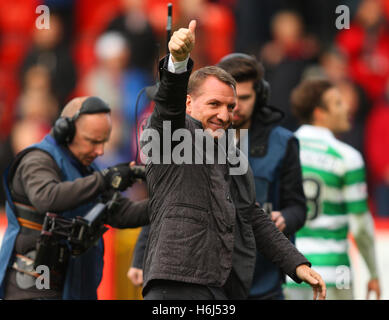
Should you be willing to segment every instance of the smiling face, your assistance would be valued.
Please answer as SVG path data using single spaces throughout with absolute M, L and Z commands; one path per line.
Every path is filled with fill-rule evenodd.
M 231 124 L 233 115 L 233 110 L 236 104 L 237 98 L 233 87 L 223 82 L 212 76 L 208 76 L 193 94 L 187 94 L 186 109 L 187 113 L 195 119 L 199 120 L 202 124 L 204 130 L 208 130 L 215 139 L 222 135 L 220 131 L 217 132 L 218 129 L 226 130 Z
M 111 116 L 107 113 L 98 113 L 96 114 L 91 114 L 81 115 L 79 119 L 75 122 L 76 128 L 76 132 L 73 140 L 68 146 L 70 150 L 73 154 L 83 165 L 88 166 L 99 156 L 104 155 L 104 145 L 109 139 L 112 127 L 111 122 Z

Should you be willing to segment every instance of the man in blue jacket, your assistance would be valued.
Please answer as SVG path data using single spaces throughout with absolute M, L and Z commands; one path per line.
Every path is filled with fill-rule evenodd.
M 283 116 L 282 110 L 267 105 L 267 99 L 270 92 L 268 83 L 263 80 L 264 70 L 262 66 L 254 57 L 241 53 L 234 53 L 224 57 L 217 65 L 230 73 L 238 83 L 236 87 L 238 102 L 233 111 L 233 128 L 238 129 L 248 129 L 248 136 L 236 136 L 241 146 L 248 143 L 248 153 L 249 162 L 254 174 L 256 194 L 256 200 L 267 209 L 273 221 L 280 231 L 290 238 L 304 225 L 306 217 L 306 209 L 305 198 L 303 190 L 298 141 L 290 131 L 285 129 L 280 126 Z M 252 286 L 250 292 L 250 299 L 284 299 L 282 288 L 284 277 L 280 269 L 257 252 L 257 257 Z
M 7 196 L 6 210 L 8 223 L 0 252 L 0 298 L 9 299 L 97 299 L 97 289 L 102 277 L 104 247 L 102 237 L 82 255 L 72 256 L 65 248 L 70 243 L 59 243 L 53 240 L 48 243 L 49 250 L 44 255 L 47 261 L 52 260 L 49 266 L 50 286 L 42 288 L 36 285 L 39 274 L 33 267 L 37 254 L 37 242 L 40 236 L 45 215 L 49 212 L 58 214 L 62 217 L 71 219 L 79 216 L 83 217 L 99 202 L 112 196 L 113 192 L 124 190 L 135 182 L 129 164 L 122 164 L 99 171 L 93 161 L 104 153 L 104 145 L 110 137 L 111 127 L 110 109 L 107 104 L 97 97 L 83 97 L 70 101 L 55 124 L 52 131 L 40 142 L 24 150 L 18 154 L 6 173 L 4 179 Z M 119 196 L 116 210 L 108 215 L 106 222 L 115 228 L 136 227 L 149 223 L 147 211 L 147 201 L 135 202 Z

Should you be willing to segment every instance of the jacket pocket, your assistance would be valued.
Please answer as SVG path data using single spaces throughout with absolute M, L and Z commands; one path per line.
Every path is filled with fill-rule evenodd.
M 194 204 L 182 203 L 175 203 L 171 205 L 172 209 L 170 211 L 168 208 L 165 218 L 168 219 L 186 220 L 187 222 L 204 225 L 208 225 L 208 210 L 200 206 Z
M 174 266 L 182 271 L 187 272 L 189 268 L 194 270 L 206 264 L 204 253 L 208 245 L 207 240 L 208 226 L 207 228 L 208 214 L 207 210 L 196 205 L 180 203 L 176 203 L 167 208 L 167 211 L 163 218 L 161 227 L 159 251 L 161 262 L 166 265 Z

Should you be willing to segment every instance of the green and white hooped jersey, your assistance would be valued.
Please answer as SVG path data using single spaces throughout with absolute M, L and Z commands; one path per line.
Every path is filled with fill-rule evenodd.
M 296 246 L 307 258 L 311 262 L 313 267 L 322 277 L 328 286 L 335 286 L 345 269 L 349 270 L 350 264 L 348 253 L 348 242 L 347 238 L 349 227 L 348 214 L 363 214 L 368 212 L 364 162 L 360 153 L 350 146 L 336 139 L 327 128 L 304 125 L 295 134 L 300 144 L 300 157 L 303 174 L 303 184 L 308 208 L 307 219 L 304 227 L 296 233 Z M 287 287 L 309 286 L 304 283 L 299 285 L 287 276 Z

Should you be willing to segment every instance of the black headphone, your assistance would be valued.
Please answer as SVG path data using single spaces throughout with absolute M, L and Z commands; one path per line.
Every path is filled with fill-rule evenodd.
M 76 112 L 74 116 L 70 118 L 66 117 L 61 117 L 57 119 L 53 127 L 53 134 L 55 139 L 57 143 L 62 145 L 71 143 L 75 135 L 76 129 L 75 125 L 75 121 L 83 114 L 109 113 L 111 111 L 108 105 L 104 101 L 97 97 L 88 97 L 82 104 L 80 110 Z
M 268 104 L 268 100 L 270 96 L 270 84 L 263 78 L 255 85 L 254 89 L 257 95 L 257 102 L 260 107 L 265 106 Z M 232 53 L 225 56 L 221 59 L 217 65 L 219 66 L 219 64 L 233 59 L 240 58 L 245 59 L 250 61 L 259 67 L 261 65 L 254 56 L 251 56 L 247 54 L 243 53 Z

